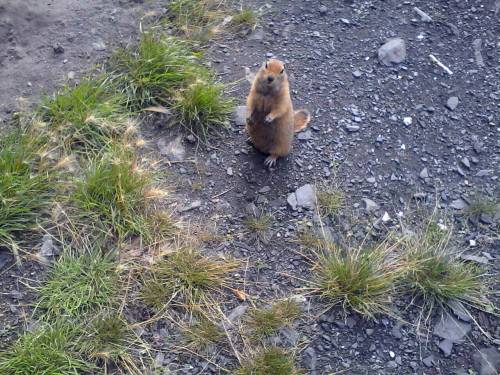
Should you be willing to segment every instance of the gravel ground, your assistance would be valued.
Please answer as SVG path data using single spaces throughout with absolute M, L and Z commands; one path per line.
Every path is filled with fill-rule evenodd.
M 287 63 L 295 106 L 308 108 L 314 116 L 309 129 L 297 136 L 291 156 L 279 161 L 275 171 L 264 170 L 264 157 L 245 142 L 244 125 L 236 115 L 231 130 L 205 148 L 158 125 L 146 127 L 144 134 L 152 152 L 160 154 L 165 166 L 174 158 L 167 147 L 172 141 L 185 150 L 184 162 L 172 163 L 170 181 L 177 183 L 178 208 L 187 221 L 208 219 L 227 240 L 212 251 L 249 259 L 246 293 L 261 301 L 296 293 L 305 284 L 297 278 L 311 279 L 310 267 L 297 252 L 297 226 L 318 224 L 313 211 L 303 208 L 292 209 L 287 202 L 288 195 L 307 184 L 340 185 L 348 197 L 348 211 L 336 222 L 327 222 L 335 237 L 348 232 L 353 240 L 365 238 L 368 225 L 380 235 L 398 223 L 400 213 L 411 222 L 418 207 L 431 210 L 439 198 L 438 210 L 452 218 L 460 236 L 456 240 L 468 248 L 466 254 L 482 256 L 496 275 L 500 269 L 500 211 L 471 222 L 463 218 L 461 212 L 478 193 L 498 199 L 500 194 L 500 64 L 499 1 L 347 1 L 329 2 L 276 0 L 268 3 L 255 1 L 252 5 L 265 11 L 258 28 L 249 36 L 225 36 L 213 47 L 209 58 L 225 82 L 236 82 L 233 94 L 242 105 L 250 86 L 245 80 L 245 66 L 255 71 L 266 57 L 276 56 Z M 395 303 L 406 323 L 387 318 L 367 322 L 354 314 L 344 317 L 337 308 L 322 314 L 322 306 L 312 299 L 307 318 L 274 339 L 289 347 L 301 342 L 300 364 L 310 374 L 330 374 L 342 371 L 347 374 L 467 374 L 471 371 L 487 375 L 479 350 L 493 362 L 499 360 L 500 319 L 478 312 L 476 320 L 493 337 L 489 341 L 472 322 L 458 321 L 456 317 L 433 317 L 432 332 L 417 335 L 414 325 L 419 312 L 405 300 Z M 128 40 L 132 27 L 104 26 L 121 22 L 121 14 L 129 15 L 140 9 L 112 1 L 113 6 L 103 5 L 97 11 L 94 0 L 78 7 L 88 7 L 93 22 L 83 22 L 76 11 L 65 17 L 69 26 L 75 18 L 85 41 L 68 43 L 62 33 L 54 33 L 54 19 L 45 27 L 45 37 L 27 45 L 36 56 L 0 57 L 1 79 L 8 83 L 0 101 L 11 108 L 12 97 L 49 90 L 71 70 L 78 72 L 107 52 L 94 50 L 93 44 L 99 35 L 108 47 Z M 156 358 L 158 366 L 180 374 L 219 374 L 217 367 L 197 358 L 169 351 Z M 247 233 L 242 220 L 254 206 L 273 215 L 274 223 L 266 238 L 255 238 Z M 395 36 L 406 42 L 406 58 L 400 65 L 384 66 L 376 56 L 380 46 Z M 175 328 L 162 321 L 144 331 L 158 349 L 170 349 Z M 234 361 L 224 349 L 210 358 L 221 366 L 230 366 Z M 422 21 L 414 6 L 431 16 L 432 22 Z M 443 63 L 453 75 L 430 60 L 430 53 Z M 52 47 L 59 43 L 66 52 L 56 55 Z M 7 46 L 3 51 L 14 51 L 22 44 L 19 40 L 13 47 Z M 109 20 L 111 9 L 118 9 L 115 21 Z M 228 313 L 239 305 L 231 304 L 224 307 Z M 75 60 L 67 58 L 75 45 Z M 6 284 L 12 272 L 0 276 Z M 98 32 L 87 33 L 93 24 Z M 147 310 L 136 313 L 148 317 Z M 468 335 L 457 333 L 457 326 Z M 390 219 L 381 221 L 386 212 Z

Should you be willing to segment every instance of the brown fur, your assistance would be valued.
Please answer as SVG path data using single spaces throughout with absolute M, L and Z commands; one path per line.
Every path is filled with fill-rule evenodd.
M 288 78 L 284 68 L 284 64 L 280 60 L 271 59 L 264 64 L 258 72 L 253 82 L 247 101 L 247 122 L 246 129 L 255 147 L 260 151 L 269 155 L 265 165 L 273 166 L 277 158 L 288 155 L 292 149 L 293 134 L 305 128 L 310 120 L 310 113 L 305 109 L 294 111 L 290 95 Z

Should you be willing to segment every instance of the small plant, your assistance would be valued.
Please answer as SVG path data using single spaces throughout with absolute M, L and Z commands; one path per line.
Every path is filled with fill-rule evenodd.
M 76 348 L 78 344 L 78 340 L 77 331 L 72 324 L 66 321 L 59 320 L 50 325 L 45 322 L 31 332 L 25 332 L 13 345 L 7 352 L 0 352 L 0 373 L 6 375 L 29 375 L 33 374 L 42 375 L 73 375 L 79 373 L 91 373 L 95 369 L 93 365 L 82 359 Z
M 271 347 L 262 349 L 249 359 L 242 364 L 241 368 L 234 373 L 237 375 L 298 375 L 303 373 L 295 367 L 295 359 L 292 353 L 290 353 L 278 347 Z
M 488 280 L 479 267 L 461 260 L 458 252 L 453 250 L 450 242 L 452 234 L 452 230 L 438 227 L 435 222 L 430 221 L 424 227 L 415 234 L 406 237 L 403 243 L 404 257 L 407 266 L 406 281 L 408 286 L 418 297 L 422 298 L 425 307 L 431 312 L 435 306 L 445 307 L 451 300 L 488 311 L 492 309 L 491 303 L 487 300 L 488 290 Z
M 488 215 L 493 216 L 496 211 L 497 202 L 494 198 L 488 197 L 482 195 L 478 195 L 473 198 L 471 202 L 468 206 L 465 212 L 465 216 L 470 220 L 476 220 L 480 219 L 481 215 Z
M 267 214 L 263 214 L 256 217 L 254 216 L 250 216 L 244 219 L 243 223 L 247 226 L 250 231 L 257 233 L 261 233 L 269 230 L 272 225 L 273 221 L 273 217 L 271 215 Z
M 237 261 L 227 261 L 203 255 L 197 250 L 191 247 L 184 247 L 170 254 L 153 266 L 143 280 L 142 291 L 142 297 L 148 305 L 160 309 L 170 302 L 189 308 L 194 308 L 210 299 L 208 292 L 220 293 L 221 289 L 227 287 L 229 274 L 237 269 L 238 265 Z
M 125 97 L 127 107 L 137 110 L 149 105 L 169 103 L 180 88 L 184 87 L 199 77 L 208 77 L 208 71 L 197 62 L 197 56 L 184 41 L 171 37 L 162 37 L 149 33 L 144 33 L 136 50 L 123 49 L 118 51 L 112 59 L 111 65 L 114 70 L 109 77 Z
M 99 254 L 97 249 L 90 253 L 81 255 L 73 254 L 68 248 L 65 254 L 60 257 L 49 272 L 46 281 L 38 288 L 39 296 L 37 307 L 45 311 L 46 316 L 50 318 L 61 316 L 66 316 L 78 318 L 83 314 L 113 304 L 117 288 L 117 276 L 113 262 Z
M 335 189 L 328 189 L 330 190 L 320 191 L 317 195 L 318 204 L 321 214 L 331 216 L 338 214 L 341 209 L 343 208 L 344 204 L 344 195 L 342 191 Z
M 119 94 L 115 93 L 111 94 L 106 88 L 106 82 L 102 79 L 85 80 L 75 87 L 67 87 L 52 98 L 45 99 L 40 110 L 41 119 L 47 122 L 55 133 L 54 135 L 66 150 L 75 150 L 95 154 L 108 146 L 113 140 L 118 138 L 126 129 L 127 123 L 123 108 L 124 98 Z
M 223 90 L 223 85 L 210 81 L 199 81 L 191 85 L 181 92 L 174 106 L 178 115 L 180 121 L 192 131 L 206 137 L 209 131 L 214 129 L 227 127 L 229 117 L 232 112 L 233 106 L 233 100 L 224 97 Z
M 301 308 L 295 301 L 288 299 L 274 303 L 270 308 L 254 309 L 249 312 L 249 316 L 246 322 L 255 337 L 262 337 L 269 336 L 277 332 L 280 327 L 289 326 L 301 315 Z
M 395 284 L 404 272 L 402 265 L 395 253 L 397 249 L 397 244 L 390 244 L 388 240 L 372 248 L 355 247 L 344 250 L 333 250 L 313 251 L 314 256 L 313 271 L 318 275 L 311 290 L 332 305 L 339 304 L 345 309 L 350 308 L 362 315 L 372 317 L 380 313 L 389 313 L 393 297 L 395 293 Z
M 253 29 L 257 23 L 257 17 L 255 13 L 252 9 L 244 8 L 239 11 L 233 15 L 231 22 L 232 26 L 238 29 L 248 28 Z
M 99 359 L 105 362 L 111 362 L 115 365 L 122 363 L 127 363 L 131 364 L 134 362 L 130 358 L 129 350 L 133 345 L 137 341 L 128 326 L 127 322 L 116 312 L 112 310 L 104 310 L 92 319 L 85 330 L 81 340 L 80 351 L 84 353 L 90 358 L 95 359 Z
M 19 235 L 34 230 L 43 213 L 49 206 L 51 198 L 50 190 L 51 174 L 43 165 L 44 143 L 43 132 L 33 127 L 27 130 L 19 130 L 5 136 L 0 141 L 0 246 L 4 246 L 10 249 L 18 256 L 20 245 L 20 239 Z
M 184 331 L 185 340 L 186 346 L 196 351 L 202 351 L 206 350 L 222 341 L 225 336 L 224 331 L 216 324 L 207 318 L 202 316 L 198 321 L 188 327 Z

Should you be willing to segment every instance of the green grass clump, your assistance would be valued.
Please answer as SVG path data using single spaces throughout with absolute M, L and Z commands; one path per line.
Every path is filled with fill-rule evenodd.
M 273 217 L 268 214 L 261 214 L 256 217 L 252 216 L 246 217 L 243 222 L 251 232 L 260 233 L 268 231 L 271 227 L 273 223 Z
M 101 79 L 95 80 L 85 80 L 75 87 L 67 87 L 53 97 L 45 99 L 40 110 L 42 120 L 47 122 L 55 133 L 54 135 L 66 150 L 76 150 L 85 153 L 95 153 L 99 152 L 120 136 L 127 127 L 127 120 L 125 116 L 123 107 L 124 99 L 119 93 L 112 93 L 106 88 L 107 82 Z
M 234 106 L 233 100 L 225 97 L 223 92 L 224 86 L 209 80 L 207 81 L 199 81 L 183 90 L 174 105 L 180 121 L 192 131 L 199 134 L 206 136 L 211 129 L 223 128 L 228 126 L 228 120 Z
M 90 222 L 103 226 L 105 230 L 110 230 L 121 239 L 134 235 L 140 236 L 147 242 L 153 241 L 156 236 L 173 230 L 173 225 L 169 216 L 159 212 L 151 212 L 150 202 L 153 197 L 148 196 L 151 191 L 149 187 L 152 181 L 151 175 L 146 172 L 138 170 L 133 160 L 133 156 L 119 148 L 116 152 L 107 154 L 92 161 L 83 179 L 78 181 L 76 190 L 71 198 L 80 216 Z
M 289 326 L 301 315 L 301 308 L 295 301 L 288 299 L 274 303 L 270 308 L 253 309 L 249 312 L 249 316 L 246 322 L 252 333 L 256 337 L 262 337 L 269 336 L 277 332 L 280 327 Z
M 4 375 L 71 375 L 90 372 L 94 371 L 94 366 L 83 359 L 77 350 L 78 342 L 77 330 L 68 321 L 57 321 L 52 324 L 43 324 L 31 332 L 25 332 L 12 346 L 9 350 L 0 353 L 0 373 Z
M 44 145 L 42 132 L 35 128 L 27 130 L 19 130 L 3 136 L 0 140 L 0 245 L 10 249 L 17 255 L 20 247 L 21 235 L 34 230 L 43 213 L 49 206 L 51 199 L 50 189 L 51 185 L 51 177 L 49 171 L 43 164 Z
M 92 253 L 80 255 L 72 254 L 68 252 L 61 256 L 49 271 L 45 282 L 38 288 L 39 298 L 37 307 L 43 310 L 48 318 L 54 318 L 62 315 L 77 318 L 88 312 L 113 304 L 117 289 L 117 277 L 115 266 L 112 261 L 101 255 L 95 249 Z
M 254 28 L 257 23 L 257 16 L 253 10 L 248 8 L 244 8 L 233 15 L 231 22 L 232 26 L 239 29 L 246 28 Z
M 209 292 L 219 293 L 223 288 L 227 287 L 229 274 L 237 269 L 238 265 L 237 261 L 229 261 L 203 255 L 201 252 L 191 247 L 185 247 L 174 252 L 152 266 L 144 278 L 142 288 L 142 299 L 150 306 L 160 309 L 170 302 L 188 308 L 194 308 L 205 303 L 210 299 Z
M 406 237 L 403 243 L 404 259 L 407 264 L 406 282 L 409 289 L 422 299 L 424 306 L 431 311 L 436 306 L 443 307 L 453 300 L 488 311 L 493 308 L 487 298 L 488 292 L 488 280 L 484 272 L 477 266 L 460 259 L 460 254 L 454 250 L 451 243 L 452 231 L 448 229 L 441 229 L 433 222 L 429 222 L 424 228 L 415 234 Z
M 404 270 L 395 253 L 397 246 L 386 241 L 373 248 L 358 247 L 341 250 L 324 249 L 323 251 L 314 251 L 313 269 L 317 277 L 313 284 L 312 290 L 326 301 L 332 305 L 339 304 L 345 309 L 349 308 L 367 317 L 372 317 L 380 313 L 388 313 L 395 293 L 395 287 Z
M 85 355 L 94 360 L 100 360 L 106 363 L 113 363 L 116 367 L 122 364 L 131 365 L 135 362 L 131 357 L 131 348 L 138 343 L 125 319 L 117 312 L 113 310 L 101 310 L 86 326 L 81 340 L 80 349 Z
M 225 336 L 224 331 L 217 324 L 205 317 L 201 317 L 199 320 L 184 330 L 184 339 L 186 346 L 195 351 L 202 351 L 214 346 L 223 340 Z
M 246 361 L 242 365 L 235 373 L 235 375 L 298 375 L 304 373 L 295 367 L 295 359 L 292 354 L 278 347 L 271 347 L 263 349 Z
M 173 97 L 180 88 L 184 87 L 198 77 L 204 77 L 208 76 L 208 71 L 198 63 L 197 56 L 184 41 L 171 37 L 161 37 L 149 32 L 143 34 L 137 48 L 119 50 L 112 59 L 111 64 L 114 71 L 109 75 L 119 91 L 124 95 L 127 107 L 134 110 L 138 110 L 149 105 L 170 103 Z
M 319 191 L 317 195 L 318 204 L 320 211 L 323 215 L 327 215 L 332 216 L 338 214 L 341 209 L 342 209 L 344 205 L 344 201 L 345 197 L 342 191 L 335 189 L 328 189 L 330 190 Z

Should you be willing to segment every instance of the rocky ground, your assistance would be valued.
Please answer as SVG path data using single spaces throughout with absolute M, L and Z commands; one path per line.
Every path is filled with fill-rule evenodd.
M 264 12 L 255 31 L 245 36 L 225 36 L 214 43 L 209 59 L 225 82 L 236 83 L 232 95 L 243 105 L 249 86 L 245 79 L 245 68 L 255 71 L 267 56 L 284 59 L 290 76 L 295 106 L 308 108 L 314 116 L 310 128 L 297 136 L 292 155 L 280 161 L 273 172 L 263 168 L 264 157 L 246 143 L 242 116 L 235 115 L 230 131 L 211 141 L 209 147 L 197 145 L 191 138 L 162 127 L 160 121 L 144 130 L 151 152 L 158 152 L 164 165 L 170 167 L 169 180 L 177 184 L 178 210 L 186 221 L 210 220 L 225 239 L 215 251 L 250 259 L 246 277 L 247 293 L 256 299 L 267 300 L 295 293 L 312 276 L 306 261 L 297 252 L 297 227 L 318 224 L 312 209 L 288 204 L 287 199 L 300 187 L 309 184 L 340 186 L 346 193 L 348 208 L 339 222 L 326 223 L 335 235 L 361 240 L 370 226 L 380 233 L 398 224 L 401 216 L 411 222 L 418 206 L 431 209 L 438 202 L 439 211 L 452 219 L 458 231 L 458 240 L 476 260 L 487 263 L 494 275 L 500 270 L 500 212 L 469 221 L 461 214 L 479 194 L 498 200 L 500 192 L 500 31 L 498 21 L 500 6 L 499 1 L 347 1 L 329 2 L 276 0 L 268 3 L 256 1 L 249 5 Z M 484 357 L 499 365 L 500 319 L 478 312 L 477 323 L 492 336 L 489 340 L 468 317 L 435 316 L 430 331 L 416 335 L 417 308 L 403 300 L 396 305 L 405 323 L 386 318 L 368 322 L 353 314 L 344 318 L 339 308 L 323 313 L 315 300 L 310 303 L 308 317 L 275 339 L 286 346 L 300 346 L 300 365 L 311 374 L 470 374 L 496 374 L 495 369 L 487 373 Z M 118 1 L 113 5 L 73 4 L 92 11 L 80 11 L 93 22 L 83 22 L 76 12 L 62 17 L 65 25 L 76 25 L 74 39 L 56 30 L 54 18 L 32 38 L 23 28 L 34 24 L 23 19 L 12 23 L 16 37 L 8 39 L 7 56 L 0 60 L 3 90 L 0 99 L 10 110 L 14 96 L 36 94 L 49 89 L 65 74 L 86 67 L 107 53 L 94 43 L 102 42 L 108 47 L 128 39 L 133 28 L 123 22 L 136 11 L 144 11 L 143 6 Z M 218 373 L 216 367 L 200 359 L 171 352 L 156 359 L 159 366 L 181 374 Z M 273 215 L 273 225 L 266 239 L 249 235 L 242 219 L 256 208 Z M 400 65 L 384 66 L 376 55 L 380 46 L 394 36 L 406 42 L 406 58 Z M 168 347 L 169 324 L 161 321 L 147 333 L 156 339 L 157 348 Z M 17 272 L 0 268 L 4 285 L 12 285 Z M 232 363 L 225 352 L 211 358 L 221 366 Z M 21 13 L 10 10 L 14 3 L 0 6 L 0 16 Z M 414 9 L 415 5 L 433 19 L 426 23 Z M 226 306 L 227 313 L 242 311 L 240 306 Z M 15 292 L 10 292 L 11 306 L 17 306 Z M 431 54 L 450 71 L 430 60 Z M 17 51 L 27 43 L 26 54 Z

